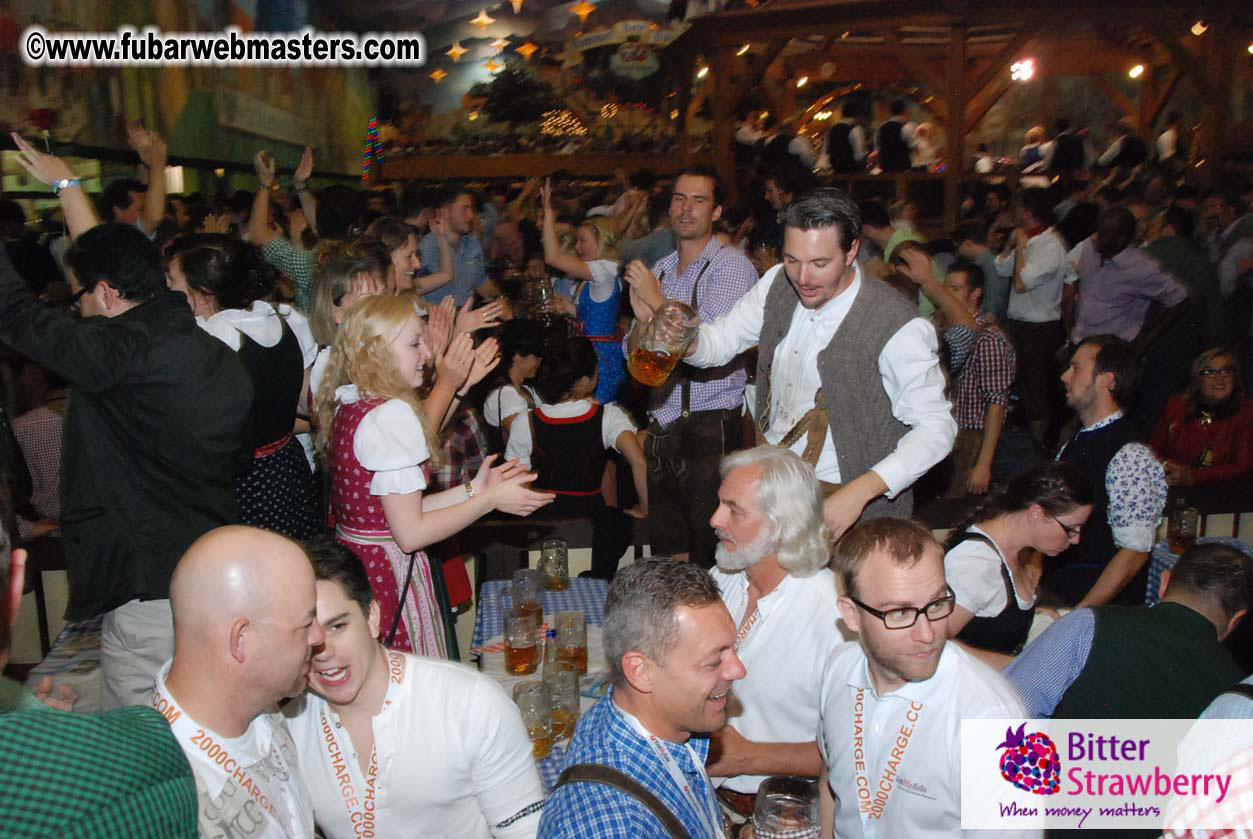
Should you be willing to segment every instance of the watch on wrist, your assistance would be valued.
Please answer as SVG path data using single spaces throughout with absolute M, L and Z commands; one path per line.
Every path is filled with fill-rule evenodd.
M 81 179 L 77 178 L 64 178 L 54 182 L 52 186 L 55 195 L 59 195 L 62 190 L 76 186 L 81 186 Z

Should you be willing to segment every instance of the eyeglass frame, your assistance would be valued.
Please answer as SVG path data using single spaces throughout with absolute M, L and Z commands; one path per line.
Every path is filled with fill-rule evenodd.
M 77 311 L 80 309 L 82 297 L 90 290 L 85 287 L 83 287 L 69 297 L 66 306 L 67 310 L 72 311 Z
M 1062 528 L 1068 539 L 1073 538 L 1081 538 L 1083 525 L 1067 525 L 1051 513 L 1045 512 L 1051 518 Z
M 884 611 L 871 607 L 851 594 L 847 595 L 851 601 L 861 609 L 878 618 L 883 622 L 885 628 L 892 631 L 910 629 L 915 626 L 920 616 L 924 615 L 931 608 L 947 601 L 950 605 L 949 611 L 943 615 L 935 617 L 927 616 L 928 622 L 935 622 L 949 617 L 956 608 L 955 593 L 950 586 L 946 585 L 946 595 L 926 604 L 921 608 L 903 606 Z M 908 625 L 897 626 L 889 626 L 887 620 L 887 612 L 911 610 L 915 613 L 913 619 Z
M 1202 378 L 1207 379 L 1216 378 L 1220 376 L 1226 377 L 1234 379 L 1236 374 L 1236 370 L 1234 366 L 1225 366 L 1227 367 L 1217 368 L 1207 367 L 1200 370 L 1199 374 Z

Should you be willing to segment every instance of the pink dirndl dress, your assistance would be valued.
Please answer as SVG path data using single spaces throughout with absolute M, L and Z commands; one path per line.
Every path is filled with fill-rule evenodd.
M 358 460 L 354 445 L 359 426 L 370 412 L 386 403 L 380 399 L 361 399 L 351 402 L 340 401 L 332 425 L 329 463 L 330 475 L 330 506 L 335 519 L 337 540 L 355 553 L 363 562 L 381 613 L 381 633 L 384 641 L 399 610 L 402 615 L 391 648 L 444 659 L 447 651 L 440 608 L 433 585 L 428 558 L 423 551 L 416 552 L 411 582 L 401 604 L 401 592 L 410 560 L 393 539 L 383 511 L 380 496 L 371 494 L 371 484 L 375 474 Z M 423 474 L 429 479 L 428 467 L 422 463 Z M 416 433 L 420 436 L 421 430 L 415 419 Z

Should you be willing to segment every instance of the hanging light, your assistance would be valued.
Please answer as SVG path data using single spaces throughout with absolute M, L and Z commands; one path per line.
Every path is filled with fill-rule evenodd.
M 499 52 L 509 45 L 508 39 L 503 38 L 499 38 L 489 43 L 497 52 Z
M 494 60 L 488 60 L 485 65 L 488 70 L 493 74 L 497 72 L 503 66 Z
M 538 46 L 528 41 L 514 50 L 524 56 L 524 59 L 529 61 L 531 57 L 538 49 Z
M 468 120 L 472 122 L 476 121 L 479 117 L 479 110 L 471 110 L 467 115 Z
M 442 69 L 438 68 L 429 74 L 436 84 L 440 84 L 448 74 Z
M 796 82 L 796 88 L 803 88 L 809 81 L 809 77 L 807 75 L 799 78 Z
M 1208 27 L 1204 20 L 1198 19 L 1191 27 L 1191 33 L 1195 36 L 1200 37 L 1207 31 Z
M 449 49 L 446 54 L 452 59 L 454 63 L 459 62 L 460 58 L 469 50 L 460 45 L 459 41 L 454 41 L 452 45 Z
M 571 13 L 579 17 L 581 23 L 585 23 L 589 15 L 596 10 L 596 6 L 584 0 L 579 0 L 581 1 L 571 8 Z
M 523 5 L 523 0 L 510 0 L 515 14 L 520 14 L 521 9 Z
M 708 75 L 709 71 L 709 66 L 703 66 L 696 72 L 696 79 L 704 79 Z
M 1035 63 L 1033 58 L 1026 58 L 1012 64 L 1010 77 L 1012 81 L 1017 81 L 1024 82 L 1030 80 L 1035 75 Z
M 746 43 L 736 51 L 736 56 L 742 56 L 748 52 L 751 45 L 748 43 Z
M 1128 76 L 1132 79 L 1137 79 L 1142 76 L 1145 70 L 1144 66 L 1141 64 L 1136 64 L 1128 70 Z
M 479 15 L 470 21 L 471 24 L 478 26 L 481 30 L 495 22 L 495 19 L 489 16 L 485 8 L 480 11 Z

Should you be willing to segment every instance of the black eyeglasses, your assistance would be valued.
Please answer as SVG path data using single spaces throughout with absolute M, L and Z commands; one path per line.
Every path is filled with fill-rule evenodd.
M 1064 531 L 1068 538 L 1080 538 L 1083 525 L 1067 525 L 1051 513 L 1047 513 Z
M 1206 367 L 1200 371 L 1200 376 L 1207 379 L 1222 376 L 1222 377 L 1233 378 L 1235 374 L 1235 368 L 1229 367 L 1215 368 Z
M 80 308 L 80 302 L 82 297 L 87 293 L 88 289 L 86 288 L 81 288 L 80 290 L 72 294 L 68 299 L 67 308 L 72 311 L 78 311 Z
M 884 611 L 873 608 L 850 594 L 849 597 L 858 607 L 882 620 L 886 628 L 890 630 L 908 629 L 915 625 L 920 615 L 925 615 L 930 622 L 947 618 L 955 609 L 955 595 L 951 588 L 946 586 L 947 595 L 929 603 L 922 608 L 908 607 L 900 607 Z

